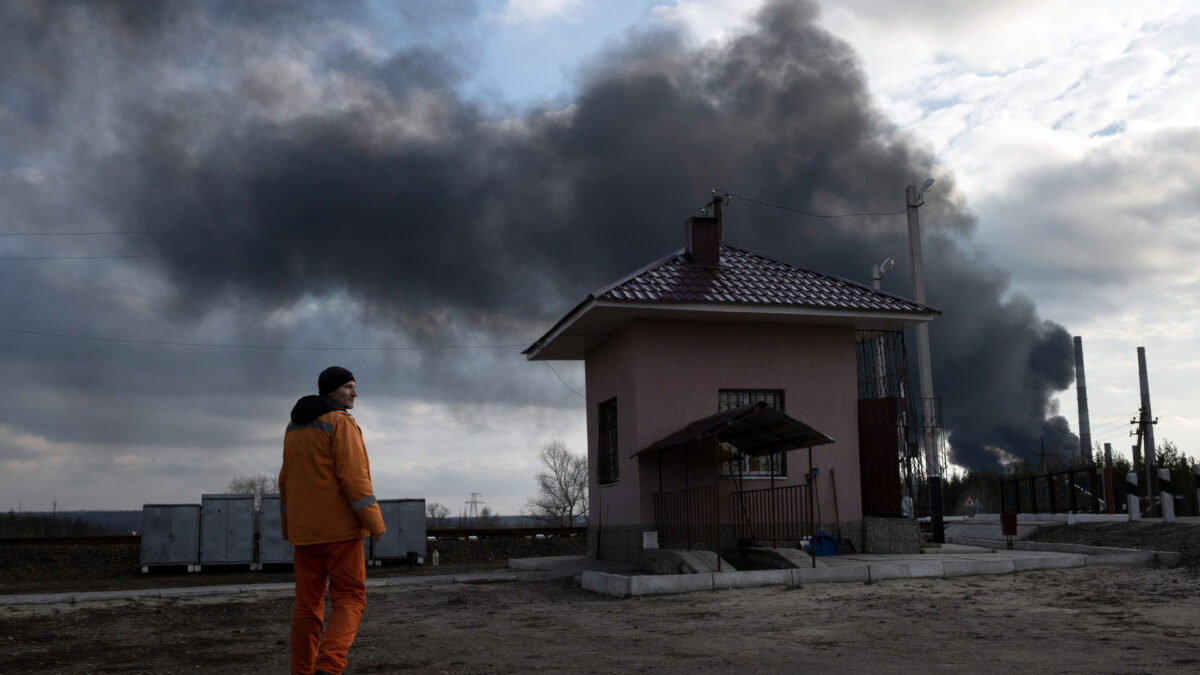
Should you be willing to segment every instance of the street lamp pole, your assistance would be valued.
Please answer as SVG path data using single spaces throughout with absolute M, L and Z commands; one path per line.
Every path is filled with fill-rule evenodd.
M 924 445 L 926 470 L 930 495 L 931 533 L 933 542 L 944 543 L 944 516 L 943 493 L 940 460 L 938 453 L 937 434 L 941 431 L 932 423 L 935 409 L 927 322 L 920 322 L 915 327 L 918 356 L 918 365 L 923 418 L 925 429 L 922 439 Z M 922 196 L 934 182 L 930 177 L 919 190 L 913 185 L 906 186 L 906 206 L 912 275 L 913 299 L 920 304 L 926 304 L 918 207 L 923 203 Z
M 881 282 L 887 272 L 891 269 L 895 261 L 891 258 L 887 258 L 879 265 L 872 265 L 871 278 L 872 287 L 876 290 L 881 290 Z

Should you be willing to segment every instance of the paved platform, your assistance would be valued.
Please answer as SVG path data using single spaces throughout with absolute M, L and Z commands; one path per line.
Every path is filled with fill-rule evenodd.
M 891 579 L 918 578 L 942 578 L 958 576 L 1008 574 L 1028 571 L 1102 565 L 1123 565 L 1178 564 L 1180 557 L 1178 553 L 1047 544 L 1024 547 L 1008 550 L 1006 543 L 990 542 L 986 546 L 946 544 L 939 548 L 930 548 L 919 554 L 874 555 L 858 554 L 817 558 L 817 566 L 792 569 L 721 572 L 683 575 L 624 575 L 585 570 L 581 576 L 581 584 L 585 589 L 618 597 L 686 592 L 772 585 L 796 587 L 811 583 L 846 582 L 866 583 Z
M 1013 550 L 1006 549 L 1006 542 L 979 542 L 985 545 L 945 544 L 938 548 L 927 548 L 923 554 L 884 555 L 864 554 L 818 557 L 816 567 L 775 570 L 727 571 L 691 574 L 648 574 L 629 564 L 574 556 L 510 559 L 509 569 L 482 573 L 388 577 L 367 579 L 368 588 L 438 584 L 524 582 L 574 578 L 586 589 L 617 597 L 774 585 L 797 587 L 807 583 L 846 582 L 870 582 L 891 579 L 996 574 L 1097 565 L 1119 565 L 1178 564 L 1180 554 L 1148 551 L 1015 541 Z M 69 604 L 120 599 L 190 597 L 266 591 L 291 592 L 292 583 L 253 584 L 41 594 L 0 595 L 0 606 L 39 604 Z

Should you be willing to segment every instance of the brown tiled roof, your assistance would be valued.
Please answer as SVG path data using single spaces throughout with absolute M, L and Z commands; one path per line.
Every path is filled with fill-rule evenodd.
M 716 265 L 692 263 L 682 252 L 655 262 L 595 294 L 596 299 L 635 303 L 695 303 L 817 308 L 848 311 L 925 312 L 936 311 L 924 305 L 838 277 L 820 273 L 722 242 L 720 249 L 720 263 Z
M 694 262 L 681 250 L 661 259 L 588 296 L 523 353 L 530 359 L 560 360 L 584 358 L 586 351 L 629 322 L 638 318 L 687 318 L 695 320 L 808 320 L 823 322 L 842 320 L 862 329 L 897 330 L 907 323 L 928 321 L 941 310 L 842 278 L 810 270 L 722 242 L 718 264 Z

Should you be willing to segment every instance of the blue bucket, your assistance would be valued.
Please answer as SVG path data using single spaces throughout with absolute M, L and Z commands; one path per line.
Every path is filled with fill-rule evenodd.
M 820 530 L 813 538 L 811 547 L 813 556 L 835 556 L 838 554 L 836 540 L 830 535 Z

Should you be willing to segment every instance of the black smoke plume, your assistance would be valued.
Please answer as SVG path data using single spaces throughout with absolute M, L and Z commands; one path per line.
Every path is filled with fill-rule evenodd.
M 1030 458 L 1044 434 L 1070 434 L 1051 408 L 1052 395 L 1072 382 L 1072 343 L 1063 327 L 1040 318 L 1031 302 L 1010 293 L 1008 279 L 972 243 L 973 220 L 951 176 L 936 169 L 928 152 L 895 132 L 870 99 L 864 75 L 849 45 L 815 26 L 816 8 L 809 2 L 778 2 L 764 7 L 747 33 L 725 44 L 697 46 L 672 30 L 635 31 L 587 64 L 571 99 L 518 108 L 463 95 L 473 56 L 449 27 L 470 8 L 456 3 L 428 3 L 447 14 L 408 12 L 428 23 L 432 42 L 407 44 L 386 54 L 366 51 L 334 28 L 360 21 L 364 9 L 337 4 L 299 11 L 293 3 L 166 4 L 146 13 L 119 3 L 14 3 L 6 10 L 7 89 L 61 104 L 12 108 L 6 143 L 17 126 L 45 137 L 44 120 L 73 118 L 80 130 L 71 160 L 83 172 L 75 194 L 122 229 L 155 232 L 125 237 L 121 252 L 150 254 L 179 294 L 169 310 L 185 322 L 229 302 L 243 305 L 247 315 L 301 298 L 343 292 L 372 308 L 372 316 L 412 342 L 452 341 L 465 329 L 486 332 L 501 341 L 529 342 L 587 293 L 682 245 L 682 222 L 708 200 L 712 189 L 818 213 L 903 211 L 905 187 L 932 175 L 938 180 L 922 209 L 929 302 L 945 312 L 931 329 L 935 381 L 958 464 L 995 468 L 1003 452 Z M 865 281 L 871 265 L 890 255 L 899 263 L 884 283 L 893 292 L 909 294 L 904 215 L 819 219 L 735 199 L 725 210 L 727 240 L 814 269 Z M 86 80 L 78 70 L 91 59 L 110 64 Z M 105 109 L 78 112 L 90 93 Z

